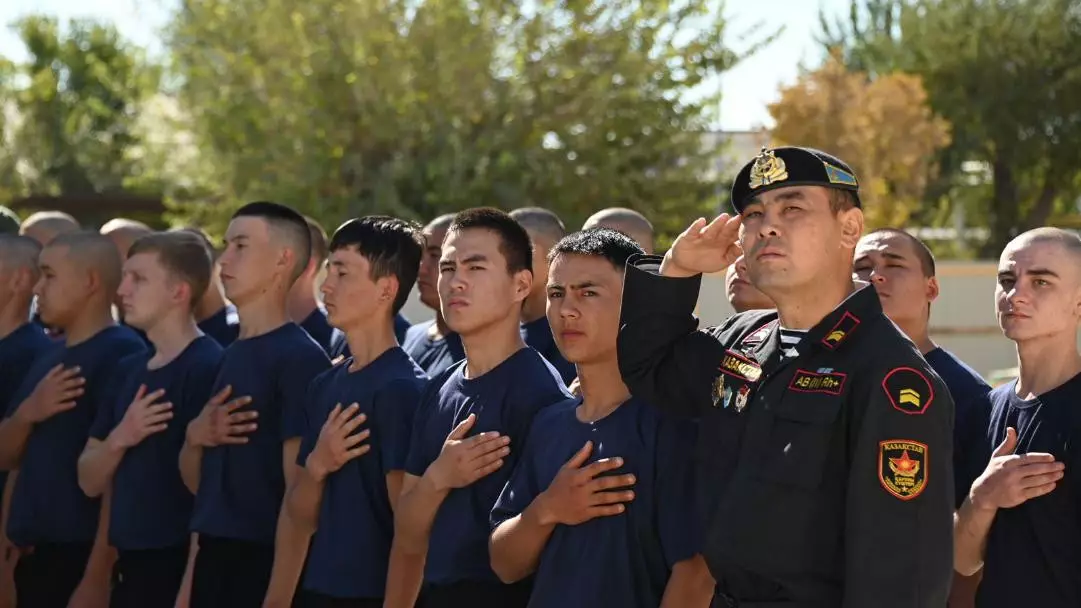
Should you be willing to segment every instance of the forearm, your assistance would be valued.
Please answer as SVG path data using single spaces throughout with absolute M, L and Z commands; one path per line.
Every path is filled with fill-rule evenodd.
M 966 576 L 971 576 L 982 568 L 984 560 L 987 538 L 995 517 L 996 511 L 981 509 L 974 506 L 968 498 L 954 516 L 954 570 Z
M 193 533 L 191 537 L 188 557 L 179 592 L 175 604 L 175 608 L 188 608 L 190 603 L 191 590 L 195 560 L 198 552 L 198 535 Z
M 17 469 L 9 472 L 3 489 L 2 502 L 2 512 L 0 512 L 0 537 L 7 538 L 7 525 L 14 486 L 19 473 Z
M 310 534 L 314 532 L 317 527 L 325 484 L 325 480 L 316 478 L 304 468 L 300 473 L 294 486 L 288 493 L 286 505 L 286 509 L 290 517 L 300 529 L 305 530 Z
M 195 445 L 189 441 L 185 441 L 179 456 L 179 466 L 182 479 L 185 485 L 192 494 L 196 494 L 200 483 L 201 463 L 204 449 L 201 446 Z
M 302 529 L 289 515 L 284 507 L 279 514 L 275 543 L 274 562 L 264 608 L 290 607 L 303 569 L 312 533 Z
M 93 445 L 88 444 L 79 458 L 77 465 L 79 486 L 88 497 L 100 497 L 109 486 L 126 450 L 117 446 L 108 439 L 104 442 L 91 440 Z
M 704 560 L 699 554 L 690 559 L 678 562 L 674 565 L 662 599 L 661 608 L 708 608 L 712 602 L 715 586 L 715 581 L 709 571 Z
M 103 494 L 100 506 L 99 522 L 93 545 L 84 574 L 84 580 L 91 581 L 106 585 L 110 584 L 114 565 L 117 558 L 116 550 L 108 542 L 111 501 L 111 492 L 107 491 Z
M 546 521 L 541 514 L 542 510 L 538 505 L 538 501 L 534 500 L 522 513 L 502 523 L 493 531 L 490 541 L 490 557 L 492 569 L 504 583 L 513 583 L 528 577 L 536 570 L 541 553 L 556 526 L 554 522 Z
M 426 473 L 407 491 L 400 497 L 395 518 L 395 544 L 400 544 L 402 549 L 412 553 L 426 553 L 428 540 L 435 517 L 443 501 L 449 493 L 449 489 L 442 488 L 433 481 L 430 475 Z
M 0 421 L 0 470 L 12 470 L 18 467 L 33 427 L 33 424 L 23 420 L 16 414 Z
M 422 585 L 426 554 L 405 551 L 396 540 L 392 545 L 387 576 L 387 585 L 385 591 L 384 608 L 414 608 Z

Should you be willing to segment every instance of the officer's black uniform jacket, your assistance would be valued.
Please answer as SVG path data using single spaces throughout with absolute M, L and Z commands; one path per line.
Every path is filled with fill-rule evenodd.
M 703 553 L 717 582 L 720 605 L 853 608 L 944 607 L 952 574 L 953 473 L 952 468 L 953 403 L 945 386 L 908 339 L 884 315 L 873 287 L 860 288 L 806 334 L 798 347 L 799 355 L 782 362 L 776 311 L 738 313 L 720 326 L 698 331 L 694 313 L 701 277 L 681 279 L 658 276 L 659 256 L 639 256 L 627 265 L 618 352 L 622 375 L 632 394 L 668 411 L 700 418 L 698 474 L 707 532 Z

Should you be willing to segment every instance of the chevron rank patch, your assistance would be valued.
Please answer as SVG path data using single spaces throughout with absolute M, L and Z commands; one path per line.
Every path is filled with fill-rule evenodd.
M 879 446 L 878 465 L 880 483 L 887 492 L 901 500 L 908 501 L 918 496 L 926 488 L 927 478 L 928 448 L 926 444 L 905 439 L 894 439 L 880 442 Z
M 860 324 L 860 320 L 849 312 L 845 311 L 841 317 L 833 327 L 821 341 L 823 345 L 831 350 L 836 349 L 852 332 Z
M 935 398 L 934 391 L 930 382 L 924 373 L 911 367 L 898 367 L 888 372 L 882 382 L 882 386 L 894 409 L 909 415 L 920 415 L 925 413 Z

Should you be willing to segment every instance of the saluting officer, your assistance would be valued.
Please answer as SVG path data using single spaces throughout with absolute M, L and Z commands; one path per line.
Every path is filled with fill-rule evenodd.
M 703 553 L 717 582 L 717 605 L 746 608 L 817 607 L 875 608 L 945 606 L 952 569 L 952 426 L 954 407 L 948 392 L 911 342 L 884 315 L 874 288 L 852 279 L 853 254 L 863 227 L 857 180 L 849 166 L 833 156 L 807 148 L 781 147 L 764 150 L 741 170 L 731 190 L 735 217 L 722 214 L 709 225 L 701 218 L 680 235 L 664 258 L 645 255 L 629 261 L 624 288 L 619 353 L 621 371 L 633 394 L 660 408 L 702 418 L 698 452 L 702 504 L 708 532 Z M 698 330 L 694 311 L 702 273 L 721 272 L 744 252 L 750 281 L 774 301 L 778 310 L 741 312 L 717 327 Z

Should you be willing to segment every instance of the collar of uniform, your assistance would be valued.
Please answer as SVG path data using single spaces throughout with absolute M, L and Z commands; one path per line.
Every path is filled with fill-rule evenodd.
M 858 288 L 843 301 L 829 314 L 809 330 L 797 348 L 800 355 L 805 355 L 816 349 L 835 351 L 851 339 L 852 335 L 858 332 L 863 323 L 882 312 L 880 301 L 874 288 L 867 284 L 857 284 Z

